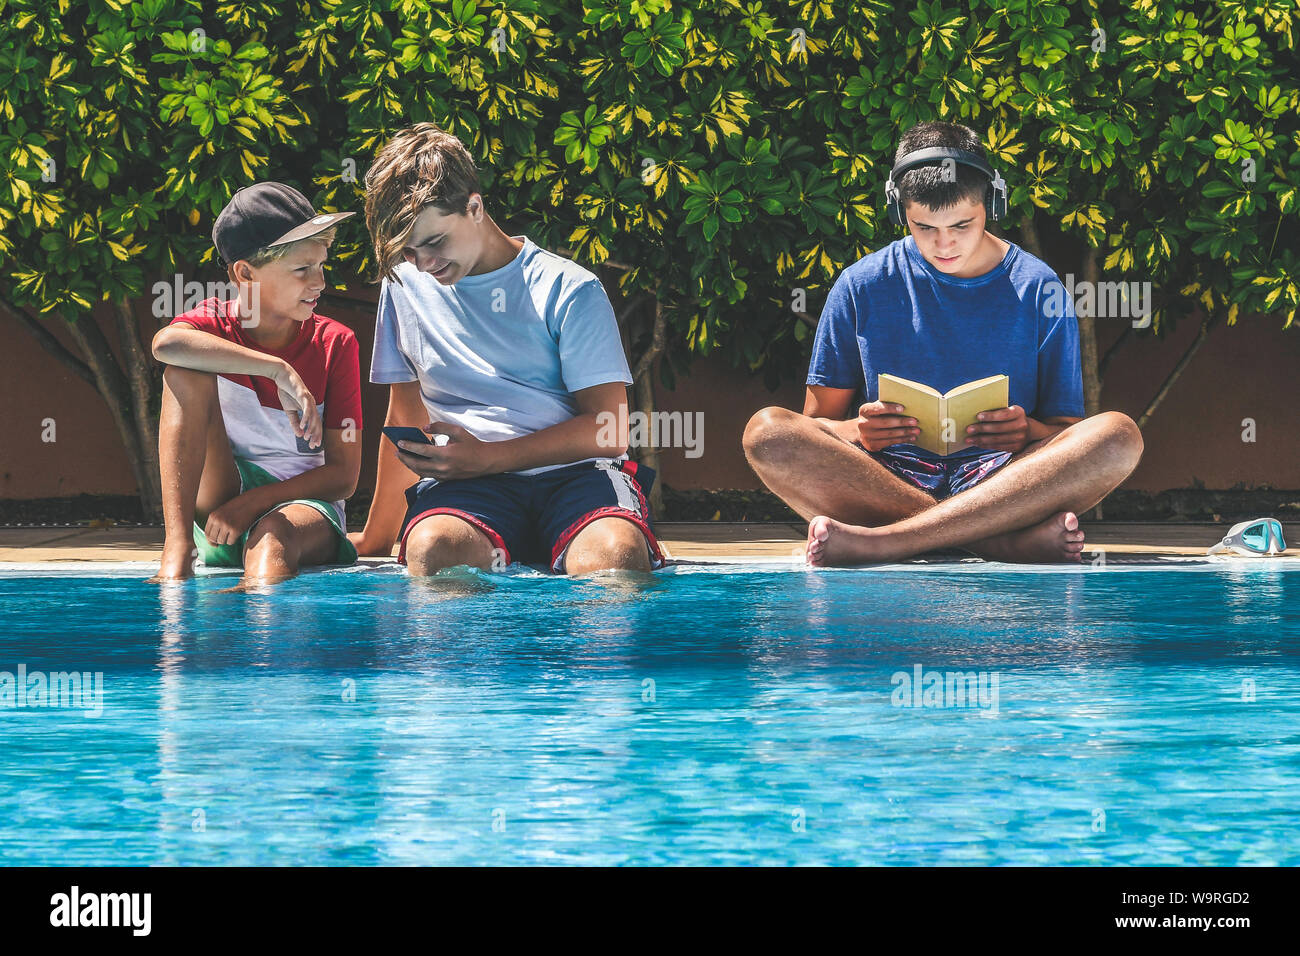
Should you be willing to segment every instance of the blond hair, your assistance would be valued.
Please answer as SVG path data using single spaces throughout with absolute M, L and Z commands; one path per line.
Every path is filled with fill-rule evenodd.
M 366 223 L 374 244 L 377 268 L 380 276 L 401 284 L 394 270 L 401 258 L 401 251 L 420 213 L 430 204 L 447 214 L 465 213 L 470 194 L 481 192 L 477 168 L 463 141 L 426 121 L 402 130 L 380 149 L 365 177 L 366 198 L 365 211 Z
M 309 237 L 278 245 L 259 248 L 249 255 L 243 257 L 253 268 L 261 268 L 270 263 L 284 258 L 296 249 L 307 243 L 318 243 L 323 242 L 328 248 L 336 237 L 337 227 L 333 226 Z

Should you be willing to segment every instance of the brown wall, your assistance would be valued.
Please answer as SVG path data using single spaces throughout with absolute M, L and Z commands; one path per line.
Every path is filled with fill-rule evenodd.
M 1141 464 L 1122 488 L 1149 491 L 1194 487 L 1199 483 L 1209 489 L 1253 488 L 1300 489 L 1300 328 L 1283 332 L 1277 317 L 1253 317 L 1213 330 L 1144 429 L 1145 450 Z M 802 411 L 804 388 L 791 383 L 770 394 L 760 381 L 730 367 L 723 359 L 712 357 L 697 362 L 673 392 L 659 391 L 658 402 L 663 410 L 705 410 L 704 455 L 689 461 L 679 449 L 660 452 L 664 481 L 677 489 L 697 488 L 720 489 L 760 487 L 738 447 L 747 416 L 760 407 L 773 404 Z M 1103 390 L 1102 407 L 1138 417 L 1196 336 L 1200 319 L 1191 315 L 1162 339 L 1133 333 L 1112 361 Z M 1102 354 L 1122 329 L 1103 326 L 1097 333 Z M 1242 419 L 1255 419 L 1255 443 L 1242 442 Z
M 1300 489 L 1300 403 L 1296 402 L 1300 351 L 1300 330 L 1282 332 L 1278 318 L 1243 318 L 1236 327 L 1215 329 L 1145 429 L 1146 450 L 1141 464 L 1124 488 L 1151 491 L 1188 487 Z M 3 336 L 0 385 L 0 498 L 23 499 L 90 494 L 134 494 L 136 489 L 111 418 L 95 390 L 41 349 L 32 336 L 13 320 L 0 316 L 0 332 Z M 759 487 L 740 450 L 740 436 L 751 413 L 769 404 L 802 409 L 803 385 L 790 384 L 773 393 L 717 356 L 699 360 L 673 391 L 659 389 L 658 406 L 664 411 L 704 412 L 704 455 L 688 460 L 680 448 L 661 451 L 661 479 L 676 489 L 749 489 Z M 1132 337 L 1113 362 L 1103 395 L 1103 406 L 1137 416 L 1196 334 L 1198 321 L 1189 317 L 1163 339 Z M 359 292 L 354 298 L 328 300 L 321 311 L 354 328 L 361 343 L 363 382 L 366 378 L 373 334 L 373 292 Z M 386 389 L 366 383 L 363 389 L 365 464 L 359 488 L 372 488 L 374 464 L 387 398 Z M 57 442 L 41 442 L 42 418 L 56 420 Z M 1256 420 L 1256 442 L 1241 441 L 1243 418 Z M 1104 327 L 1099 331 L 1102 351 L 1121 329 Z M 68 341 L 56 318 L 46 325 L 62 340 Z M 138 312 L 148 315 L 148 301 L 140 301 Z

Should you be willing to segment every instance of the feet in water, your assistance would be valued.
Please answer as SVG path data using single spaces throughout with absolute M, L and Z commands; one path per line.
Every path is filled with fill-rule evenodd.
M 968 549 L 988 560 L 1016 563 L 1079 563 L 1084 545 L 1084 532 L 1079 528 L 1077 515 L 1072 512 L 1060 512 L 1036 525 L 967 544 Z M 849 525 L 824 516 L 817 516 L 810 521 L 805 556 L 806 563 L 815 566 L 857 565 L 904 559 L 917 553 L 899 540 L 899 536 L 885 528 L 871 528 Z
M 161 583 L 167 581 L 185 580 L 193 576 L 193 565 L 196 551 L 188 541 L 183 548 L 169 548 L 165 546 L 161 559 L 159 571 L 147 583 Z

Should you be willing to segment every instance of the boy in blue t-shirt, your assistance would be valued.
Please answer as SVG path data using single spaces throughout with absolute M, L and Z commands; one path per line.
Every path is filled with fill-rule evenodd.
M 985 231 L 986 219 L 1005 214 L 1006 185 L 988 165 L 977 134 L 965 126 L 924 122 L 905 132 L 886 193 L 911 234 L 845 268 L 829 293 L 816 334 L 803 415 L 781 408 L 762 409 L 745 428 L 744 445 L 752 467 L 769 488 L 810 521 L 806 560 L 813 565 L 854 564 L 896 560 L 955 545 L 992 560 L 1028 562 L 1080 561 L 1084 537 L 1075 514 L 1092 508 L 1133 472 L 1142 451 L 1142 438 L 1131 418 L 1111 411 L 1084 420 L 1077 320 L 1053 270 L 1028 252 Z M 984 411 L 965 437 L 966 448 L 943 457 L 909 443 L 920 431 L 903 406 L 878 401 L 878 377 L 882 372 L 926 384 L 942 393 L 968 382 L 1002 373 L 1009 377 L 1010 406 Z
M 664 565 L 645 497 L 655 473 L 627 459 L 626 386 L 632 382 L 613 309 L 597 277 L 576 263 L 541 249 L 525 236 L 508 237 L 486 214 L 474 163 L 462 142 L 427 122 L 402 131 L 380 150 L 366 178 L 366 215 L 383 278 L 370 380 L 391 386 L 387 425 L 417 426 L 446 443 L 382 441 L 374 495 L 364 531 L 350 537 L 362 555 L 387 555 L 400 540 L 399 560 L 418 576 L 459 565 L 498 570 L 517 560 L 573 575 L 611 569 L 650 571 Z

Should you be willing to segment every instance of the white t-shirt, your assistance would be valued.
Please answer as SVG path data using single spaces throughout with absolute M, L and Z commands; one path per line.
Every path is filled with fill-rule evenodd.
M 542 249 L 522 235 L 523 248 L 509 264 L 486 274 L 466 276 L 448 287 L 405 261 L 396 268 L 401 285 L 384 280 L 380 296 L 370 377 L 372 383 L 387 384 L 417 381 L 430 419 L 458 424 L 483 441 L 515 438 L 567 421 L 579 413 L 572 393 L 614 381 L 628 386 L 632 381 L 613 309 L 597 276 L 579 264 Z M 573 463 L 560 463 L 517 472 L 533 475 Z

